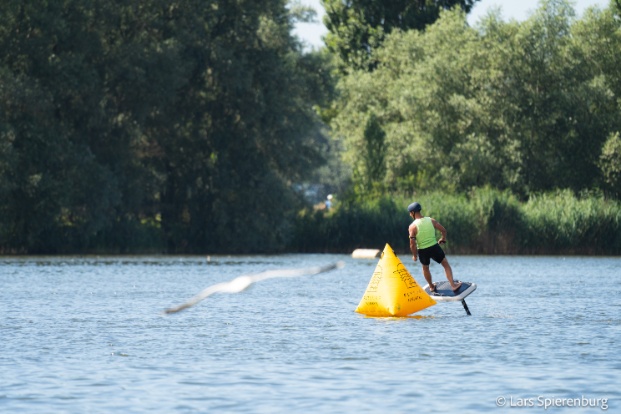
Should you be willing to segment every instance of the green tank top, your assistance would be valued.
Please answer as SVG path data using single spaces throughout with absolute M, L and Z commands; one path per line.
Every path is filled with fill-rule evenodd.
M 416 240 L 418 249 L 424 249 L 432 246 L 437 243 L 434 226 L 430 217 L 422 217 L 424 218 L 414 220 L 414 224 L 417 228 Z

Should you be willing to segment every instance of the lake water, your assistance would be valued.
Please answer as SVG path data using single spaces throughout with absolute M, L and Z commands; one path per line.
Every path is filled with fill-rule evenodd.
M 460 303 L 440 303 L 408 318 L 369 318 L 354 312 L 372 275 L 378 260 L 355 260 L 343 255 L 303 255 L 212 257 L 56 257 L 0 258 L 0 413 L 186 413 L 201 412 L 294 413 L 531 412 L 621 412 L 621 258 L 449 256 L 456 278 L 475 282 L 479 289 L 466 299 L 473 316 L 467 316 Z M 164 316 L 161 311 L 186 300 L 211 284 L 227 281 L 245 273 L 328 264 L 342 259 L 346 267 L 314 276 L 265 280 L 238 294 L 218 294 L 178 314 Z M 408 255 L 399 256 L 420 285 L 425 283 L 419 268 Z M 445 280 L 440 266 L 432 263 L 433 280 Z

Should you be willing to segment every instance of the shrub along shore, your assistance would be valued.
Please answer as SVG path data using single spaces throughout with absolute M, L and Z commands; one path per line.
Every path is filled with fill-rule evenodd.
M 379 197 L 360 202 L 343 202 L 330 212 L 308 210 L 300 214 L 296 222 L 295 235 L 289 250 L 300 252 L 350 252 L 357 248 L 382 248 L 387 242 L 399 253 L 407 252 L 409 246 L 407 228 L 411 220 L 407 212 L 407 205 L 413 201 L 419 201 L 423 207 L 423 214 L 434 218 L 447 228 L 448 242 L 445 248 L 451 254 L 518 254 L 549 255 L 562 254 L 589 255 L 621 255 L 621 203 L 597 195 L 575 196 L 570 190 L 532 196 L 528 201 L 519 201 L 512 193 L 488 189 L 477 189 L 468 194 L 431 193 L 412 197 Z
M 410 196 L 399 195 L 359 196 L 337 201 L 330 211 L 308 208 L 300 211 L 293 221 L 285 227 L 289 229 L 279 248 L 267 248 L 260 250 L 235 244 L 222 243 L 218 249 L 201 248 L 188 241 L 184 247 L 171 251 L 166 245 L 163 225 L 157 222 L 145 221 L 123 232 L 101 232 L 80 245 L 75 242 L 85 237 L 69 225 L 54 235 L 55 243 L 39 250 L 1 249 L 0 254 L 264 254 L 287 253 L 350 253 L 357 248 L 383 248 L 387 242 L 399 254 L 408 254 L 409 244 L 407 229 L 411 221 L 406 207 L 415 200 L 423 205 L 423 214 L 435 218 L 448 230 L 448 243 L 442 247 L 450 254 L 519 255 L 583 255 L 610 256 L 621 255 L 621 202 L 596 194 L 575 195 L 569 190 L 532 196 L 527 200 L 520 200 L 513 193 L 481 187 L 466 194 L 436 192 Z

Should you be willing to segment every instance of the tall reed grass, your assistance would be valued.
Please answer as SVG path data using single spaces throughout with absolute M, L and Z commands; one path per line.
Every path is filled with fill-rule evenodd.
M 360 201 L 343 202 L 330 212 L 316 211 L 304 211 L 298 216 L 295 233 L 291 245 L 291 250 L 303 252 L 350 252 L 356 248 L 381 248 L 388 242 L 396 251 L 405 252 L 409 246 L 407 228 L 411 221 L 406 206 L 415 200 L 423 205 L 423 214 L 437 219 L 448 230 L 448 242 L 446 247 L 450 253 L 471 254 L 582 254 L 621 255 L 621 202 L 594 195 L 578 197 L 568 190 L 534 196 L 522 203 L 510 192 L 481 187 L 465 194 L 429 193 L 415 197 L 387 196 Z

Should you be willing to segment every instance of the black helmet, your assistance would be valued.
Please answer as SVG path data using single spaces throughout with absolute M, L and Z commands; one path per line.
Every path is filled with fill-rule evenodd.
M 414 202 L 408 206 L 408 211 L 411 212 L 420 212 L 422 209 L 421 205 L 417 202 Z

